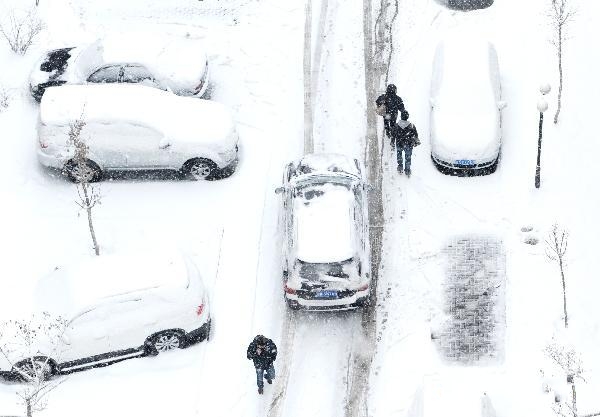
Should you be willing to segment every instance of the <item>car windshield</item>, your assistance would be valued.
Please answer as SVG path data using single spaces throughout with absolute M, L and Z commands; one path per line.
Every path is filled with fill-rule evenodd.
M 88 82 L 95 83 L 114 83 L 119 82 L 119 78 L 123 76 L 123 71 L 121 65 L 115 66 L 109 66 L 101 68 L 96 71 L 88 77 Z
M 143 81 L 148 80 L 152 81 L 154 79 L 150 73 L 145 67 L 141 65 L 129 64 L 124 67 L 124 71 L 123 82 L 132 83 L 139 83 Z
M 301 260 L 297 259 L 295 265 L 296 268 L 300 277 L 310 281 L 318 281 L 328 277 L 342 279 L 349 279 L 353 274 L 354 257 L 340 262 L 320 263 L 305 262 Z
M 306 200 L 310 200 L 314 198 L 323 196 L 328 189 L 343 189 L 350 190 L 351 182 L 350 180 L 343 177 L 337 178 L 326 178 L 318 177 L 313 179 L 300 182 L 294 187 L 294 197 L 300 197 Z

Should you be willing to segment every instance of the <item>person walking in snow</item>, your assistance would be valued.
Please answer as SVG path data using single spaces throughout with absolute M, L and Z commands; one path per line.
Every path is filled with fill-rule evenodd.
M 402 99 L 396 94 L 397 90 L 396 86 L 393 84 L 389 84 L 386 89 L 386 93 L 381 95 L 376 99 L 377 111 L 379 115 L 383 116 L 386 135 L 391 138 L 391 129 L 396 123 L 398 112 L 401 112 L 405 110 Z
M 262 335 L 257 335 L 249 345 L 247 351 L 247 358 L 253 361 L 256 372 L 257 379 L 258 393 L 263 394 L 264 380 L 265 378 L 270 385 L 275 377 L 275 371 L 273 363 L 276 359 L 277 353 L 277 347 L 273 341 Z
M 392 127 L 391 140 L 392 148 L 396 148 L 397 165 L 398 164 L 397 169 L 399 173 L 405 172 L 409 178 L 411 174 L 411 167 L 412 149 L 420 144 L 416 127 L 408 121 L 409 113 L 404 109 L 401 113 L 401 120 Z

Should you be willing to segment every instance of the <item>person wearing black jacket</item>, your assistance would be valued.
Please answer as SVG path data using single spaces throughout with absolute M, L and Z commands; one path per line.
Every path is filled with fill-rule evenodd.
M 385 106 L 385 113 L 383 113 L 385 130 L 388 137 L 391 137 L 391 129 L 396 123 L 398 112 L 404 111 L 405 109 L 402 99 L 396 94 L 397 90 L 396 86 L 393 84 L 389 84 L 386 89 L 386 93 L 379 96 L 376 100 L 376 104 L 378 108 L 383 105 Z
M 270 385 L 275 377 L 275 371 L 273 363 L 276 359 L 277 353 L 277 347 L 273 341 L 262 335 L 257 335 L 249 345 L 247 351 L 247 358 L 253 361 L 256 372 L 257 378 L 258 393 L 262 395 L 264 386 L 264 377 L 267 381 Z
M 420 144 L 416 127 L 408 121 L 409 113 L 405 110 L 401 112 L 401 120 L 392 127 L 391 138 L 391 145 L 396 148 L 396 154 L 398 167 L 397 168 L 399 173 L 405 172 L 409 178 L 411 174 L 411 165 L 412 149 Z

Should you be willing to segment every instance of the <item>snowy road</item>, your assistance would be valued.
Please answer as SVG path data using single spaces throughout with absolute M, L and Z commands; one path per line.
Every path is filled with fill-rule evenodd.
M 362 43 L 356 41 L 363 38 L 362 4 L 356 2 L 352 4 L 335 0 L 315 0 L 306 8 L 311 14 L 311 33 L 304 40 L 312 40 L 310 46 L 311 66 L 304 68 L 305 76 L 310 75 L 310 82 L 304 84 L 309 90 L 305 95 L 311 108 L 310 129 L 305 151 L 311 151 L 311 143 L 315 152 L 336 152 L 363 158 L 365 123 L 364 83 L 365 70 Z M 269 417 L 305 415 L 334 417 L 345 415 L 346 409 L 347 393 L 351 370 L 351 354 L 362 338 L 361 312 L 331 313 L 310 313 L 299 312 L 289 314 L 282 333 L 287 334 L 287 339 L 283 341 L 283 349 L 291 349 L 279 361 L 282 374 L 276 385 Z

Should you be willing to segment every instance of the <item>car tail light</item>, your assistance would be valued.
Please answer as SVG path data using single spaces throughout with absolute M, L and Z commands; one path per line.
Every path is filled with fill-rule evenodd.
M 204 308 L 204 304 L 200 304 L 197 308 L 196 310 L 196 314 L 199 316 L 201 316 L 203 312 Z
M 41 148 L 46 149 L 44 148 L 48 148 L 49 145 L 48 142 L 47 142 L 40 138 L 39 140 L 39 144 Z
M 296 294 L 296 289 L 291 288 L 286 285 L 288 284 L 284 285 L 284 289 L 285 293 L 290 294 Z
M 364 291 L 368 289 L 369 288 L 369 284 L 367 283 L 363 285 L 358 288 L 358 291 Z

